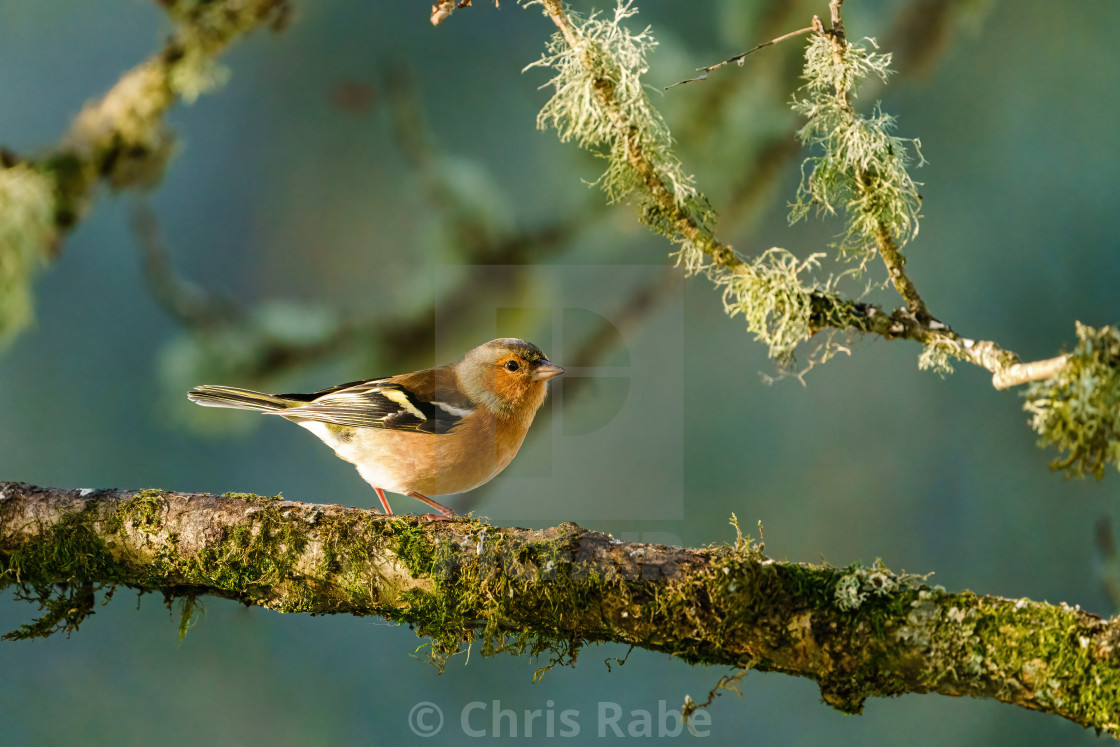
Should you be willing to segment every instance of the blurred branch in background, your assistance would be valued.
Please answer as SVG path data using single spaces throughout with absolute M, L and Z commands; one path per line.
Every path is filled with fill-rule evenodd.
M 279 300 L 248 306 L 210 295 L 176 274 L 160 234 L 156 215 L 149 204 L 139 200 L 133 212 L 133 230 L 140 248 L 149 290 L 163 308 L 185 328 L 165 351 L 164 385 L 179 400 L 186 389 L 206 380 L 236 381 L 242 385 L 271 391 L 281 378 L 300 366 L 321 364 L 362 351 L 388 351 L 396 365 L 407 365 L 411 358 L 429 358 L 435 349 L 436 305 L 427 303 L 420 311 L 391 318 L 346 313 L 344 309 Z M 455 255 L 449 260 L 465 270 L 455 286 L 441 291 L 439 300 L 442 318 L 453 321 L 468 317 L 480 294 L 496 292 L 490 266 L 535 264 L 562 252 L 576 235 L 595 226 L 594 215 L 569 216 L 568 220 L 516 230 L 504 227 L 479 200 L 474 188 L 487 177 L 485 167 L 443 152 L 428 134 L 429 128 L 408 73 L 398 67 L 386 74 L 384 89 L 398 146 L 423 184 L 430 211 L 423 222 L 433 227 Z M 589 213 L 605 214 L 605 208 L 589 200 Z M 391 375 L 397 371 L 366 372 L 354 376 Z M 186 415 L 189 423 L 200 424 L 202 419 Z
M 165 603 L 183 602 L 182 636 L 199 595 L 214 595 L 283 612 L 372 615 L 413 627 L 428 643 L 437 666 L 476 642 L 482 654 L 549 655 L 552 664 L 571 664 L 588 643 L 619 642 L 699 663 L 784 673 L 817 681 L 824 702 L 846 713 L 860 713 L 867 698 L 923 693 L 989 698 L 1054 715 L 1120 737 L 1120 625 L 1068 606 L 948 591 L 925 583 L 925 577 L 855 564 L 846 568 L 776 561 L 765 556 L 761 545 L 740 534 L 734 544 L 697 549 L 624 542 L 570 523 L 542 530 L 497 527 L 480 520 L 429 522 L 414 516 L 382 516 L 366 510 L 238 494 L 188 494 L 151 490 L 62 490 L 0 482 L 0 587 L 15 586 L 19 597 L 39 604 L 44 616 L 7 637 L 28 638 L 75 631 L 93 611 L 98 590 L 110 597 L 118 586 L 162 593 Z
M 191 103 L 200 95 L 223 84 L 226 74 L 215 60 L 234 40 L 264 25 L 281 31 L 291 12 L 286 0 L 227 0 L 199 3 L 189 0 L 159 0 L 177 26 L 161 51 L 123 76 L 101 99 L 87 103 L 58 147 L 41 157 L 24 159 L 6 150 L 0 158 L 0 342 L 12 339 L 32 318 L 31 285 L 36 270 L 59 255 L 62 237 L 85 216 L 100 184 L 105 183 L 115 190 L 149 187 L 158 182 L 174 151 L 175 138 L 164 122 L 165 113 L 179 100 Z
M 183 332 L 162 351 L 161 380 L 171 399 L 181 405 L 185 391 L 203 381 L 235 381 L 243 385 L 272 391 L 285 375 L 303 366 L 322 364 L 336 358 L 351 357 L 357 352 L 390 351 L 401 360 L 432 355 L 435 345 L 435 308 L 430 306 L 420 315 L 395 319 L 344 314 L 343 310 L 280 300 L 245 306 L 230 299 L 213 296 L 174 272 L 161 238 L 156 217 L 148 202 L 137 201 L 133 215 L 133 229 L 138 242 L 150 292 L 170 315 L 183 325 Z M 556 245 L 562 230 L 546 229 L 509 237 L 497 243 L 480 242 L 475 247 L 498 264 L 517 264 L 529 255 L 540 256 Z M 469 267 L 461 285 L 445 297 L 443 311 L 453 319 L 470 309 L 472 292 L 484 292 L 492 279 L 484 263 Z M 206 428 L 222 428 L 234 422 L 233 418 L 193 417 L 195 408 L 180 408 L 186 423 Z M 392 375 L 396 370 L 365 375 Z
M 1114 612 L 1120 611 L 1120 555 L 1117 551 L 1113 522 L 1111 518 L 1106 516 L 1101 516 L 1096 523 L 1095 536 L 1098 562 L 1097 573 Z

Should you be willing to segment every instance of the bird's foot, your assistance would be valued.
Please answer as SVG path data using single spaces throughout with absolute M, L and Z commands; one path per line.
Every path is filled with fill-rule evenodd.
M 418 515 L 420 518 L 427 521 L 456 521 L 465 519 L 461 516 L 456 514 L 428 513 Z

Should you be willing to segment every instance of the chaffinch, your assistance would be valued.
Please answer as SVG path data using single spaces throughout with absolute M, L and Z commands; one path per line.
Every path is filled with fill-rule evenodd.
M 205 385 L 192 388 L 187 398 L 200 405 L 252 410 L 279 415 L 308 429 L 334 450 L 337 456 L 355 465 L 361 476 L 374 488 L 386 514 L 393 514 L 385 495 L 385 490 L 414 497 L 448 517 L 455 512 L 428 497 L 468 491 L 488 482 L 505 468 L 515 456 L 546 394 L 546 381 L 563 373 L 537 346 L 520 339 L 502 337 L 472 349 L 457 363 L 396 376 L 348 383 L 309 394 L 272 395 L 239 388 Z

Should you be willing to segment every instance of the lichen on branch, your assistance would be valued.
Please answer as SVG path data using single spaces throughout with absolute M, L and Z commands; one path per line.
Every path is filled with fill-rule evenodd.
M 742 315 L 755 339 L 767 344 L 770 357 L 786 368 L 792 368 L 796 347 L 828 325 L 827 321 L 844 306 L 834 291 L 835 282 L 819 283 L 811 280 L 803 282 L 803 277 L 819 266 L 823 253 L 814 254 L 802 261 L 786 249 L 771 248 L 755 259 L 747 261 L 732 271 L 716 264 L 708 268 L 707 273 L 715 286 L 722 289 L 723 308 L 730 317 Z M 823 360 L 831 354 L 832 348 L 826 345 L 820 356 Z
M 1077 322 L 1076 329 L 1078 344 L 1072 352 L 1056 360 L 1056 369 L 1049 378 L 1031 383 L 1024 393 L 1024 408 L 1030 415 L 1031 426 L 1040 436 L 1040 445 L 1054 447 L 1066 454 L 1052 462 L 1051 468 L 1065 470 L 1071 476 L 1080 477 L 1087 473 L 1102 479 L 1107 464 L 1113 464 L 1120 470 L 1120 330 L 1112 326 L 1094 328 Z
M 715 216 L 672 150 L 674 141 L 661 114 L 652 105 L 642 77 L 648 70 L 647 55 L 657 44 L 648 26 L 634 34 L 623 23 L 638 13 L 631 0 L 620 0 L 609 20 L 594 11 L 585 18 L 550 0 L 528 0 L 525 5 L 540 5 L 559 27 L 540 59 L 525 68 L 547 67 L 555 73 L 545 86 L 553 88 L 553 94 L 538 114 L 537 124 L 540 129 L 555 128 L 562 143 L 570 140 L 607 160 L 606 171 L 595 181 L 614 203 L 630 197 L 636 202 L 643 222 L 682 246 L 680 252 L 686 265 L 692 265 L 703 250 L 694 245 L 694 231 L 707 228 Z M 684 223 L 692 229 L 681 230 Z
M 827 703 L 846 712 L 859 712 L 866 698 L 914 692 L 990 698 L 1060 716 L 1120 736 L 1120 625 L 1067 606 L 947 591 L 914 574 L 892 572 L 883 565 L 838 567 L 771 560 L 749 539 L 697 549 L 625 542 L 570 524 L 539 530 L 498 527 L 481 520 L 430 522 L 411 516 L 381 516 L 364 509 L 317 505 L 244 494 L 208 495 L 161 491 L 63 490 L 0 482 L 0 584 L 43 606 L 43 615 L 15 637 L 31 637 L 78 629 L 97 605 L 99 592 L 125 587 L 162 593 L 167 603 L 183 599 L 181 631 L 187 629 L 194 598 L 209 594 L 288 613 L 374 615 L 416 628 L 438 665 L 470 645 L 483 653 L 546 654 L 553 663 L 573 663 L 583 645 L 611 641 L 669 654 L 691 662 L 784 673 L 816 680 Z
M 802 260 L 785 249 L 773 248 L 747 259 L 714 235 L 715 215 L 673 152 L 674 142 L 661 115 L 651 103 L 641 77 L 648 71 L 647 56 L 656 44 L 648 27 L 635 34 L 624 26 L 637 12 L 631 0 L 618 0 L 613 17 L 577 15 L 559 0 L 523 0 L 523 5 L 539 5 L 557 28 L 542 59 L 529 66 L 553 69 L 552 96 L 539 114 L 538 127 L 554 127 L 563 141 L 572 140 L 608 160 L 607 168 L 598 181 L 613 202 L 627 197 L 638 204 L 640 220 L 679 245 L 676 258 L 689 274 L 704 273 L 721 292 L 726 313 L 745 319 L 749 331 L 768 348 L 769 355 L 788 369 L 799 345 L 820 332 L 849 331 L 920 342 L 919 368 L 947 375 L 956 359 L 990 370 L 996 389 L 1065 375 L 1066 356 L 1027 364 L 993 341 L 965 338 L 932 314 L 905 270 L 904 246 L 918 234 L 921 198 L 908 167 L 924 163 L 918 140 L 894 136 L 894 119 L 876 106 L 869 115 L 858 112 L 852 102 L 860 82 L 872 76 L 886 81 L 892 56 L 877 52 L 871 39 L 863 46 L 848 43 L 840 14 L 841 0 L 830 1 L 832 29 L 814 17 L 805 53 L 804 82 L 790 105 L 807 119 L 797 135 L 813 151 L 803 164 L 802 179 L 789 217 L 796 222 L 813 211 L 846 214 L 845 231 L 835 246 L 838 259 L 857 260 L 847 272 L 823 282 L 809 277 L 822 253 Z M 1117 459 L 1112 424 L 1090 431 L 1062 424 L 1064 413 L 1076 412 L 1092 430 L 1102 420 L 1092 408 L 1071 406 L 1084 400 L 1063 395 L 1052 408 L 1045 397 L 1034 397 L 1035 426 L 1047 442 L 1070 446 L 1073 470 L 1079 474 L 1084 464 L 1099 475 L 1103 462 Z M 876 305 L 843 298 L 836 290 L 845 274 L 858 275 L 875 254 L 883 260 L 889 280 L 906 305 L 889 312 Z M 813 355 L 822 360 L 840 348 L 829 336 Z M 1098 375 L 1100 382 L 1115 381 L 1116 365 Z
M 801 277 L 816 264 L 815 257 L 801 262 L 784 250 L 773 249 L 750 261 L 714 236 L 715 215 L 673 151 L 674 142 L 661 115 L 653 106 L 641 77 L 647 70 L 646 56 L 656 44 L 648 27 L 634 34 L 623 23 L 637 14 L 631 0 L 620 0 L 610 19 L 594 13 L 584 19 L 557 0 L 531 0 L 525 5 L 539 5 L 558 28 L 541 60 L 529 66 L 553 69 L 552 96 L 539 113 L 538 126 L 555 128 L 562 141 L 572 140 L 608 160 L 606 170 L 596 181 L 613 201 L 629 199 L 637 203 L 640 220 L 679 246 L 675 257 L 688 273 L 705 273 L 724 294 L 724 307 L 731 316 L 742 314 L 754 336 L 768 346 L 770 357 L 788 364 L 797 345 L 825 327 L 818 322 L 840 318 L 833 308 L 843 305 L 831 286 Z
M 6 167 L 0 163 L 0 346 L 7 342 L 21 329 L 28 324 L 32 316 L 31 285 L 35 273 L 46 262 L 48 248 L 52 246 L 57 237 L 53 213 L 53 182 L 26 164 L 16 164 Z
M 802 168 L 802 178 L 790 215 L 791 223 L 806 217 L 812 208 L 832 215 L 841 209 L 846 215 L 846 231 L 837 245 L 841 257 L 855 257 L 863 263 L 875 255 L 883 232 L 894 238 L 900 248 L 918 233 L 921 201 L 917 186 L 907 171 L 912 162 L 923 163 L 917 139 L 904 139 L 891 134 L 896 120 L 876 106 L 870 115 L 859 114 L 851 103 L 859 84 L 872 74 L 885 82 L 890 74 L 891 55 L 877 53 L 822 32 L 811 35 L 805 51 L 804 84 L 791 102 L 793 110 L 807 118 L 797 135 L 806 147 L 819 153 L 808 158 Z

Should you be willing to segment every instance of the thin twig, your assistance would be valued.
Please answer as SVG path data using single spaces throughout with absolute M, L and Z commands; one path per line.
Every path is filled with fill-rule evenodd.
M 843 39 L 845 34 L 844 29 L 843 22 L 840 11 L 840 7 L 843 3 L 843 0 L 831 0 L 829 5 L 832 27 L 832 33 L 838 38 Z
M 812 32 L 815 28 L 811 25 L 758 44 L 754 47 L 742 53 L 710 66 L 695 69 L 704 73 L 700 76 L 680 81 L 666 87 L 665 91 L 687 83 L 706 80 L 709 73 L 721 67 L 734 62 L 742 67 L 747 56 L 759 50 L 799 35 Z

